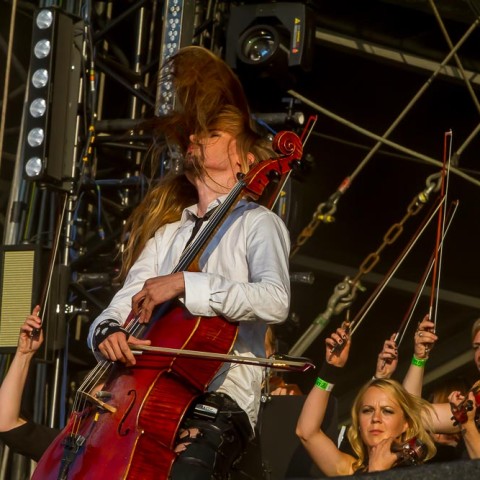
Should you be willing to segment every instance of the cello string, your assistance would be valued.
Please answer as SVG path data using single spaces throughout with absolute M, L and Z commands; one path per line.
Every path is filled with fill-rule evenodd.
M 223 202 L 221 203 L 203 229 L 201 229 L 196 238 L 183 252 L 177 265 L 172 272 L 173 273 L 187 270 L 206 241 L 219 225 L 221 221 L 226 215 L 234 203 L 239 200 L 240 195 L 247 185 L 244 179 L 246 175 L 243 175 L 231 190 Z M 135 336 L 138 331 L 139 326 L 138 317 L 135 317 L 126 327 L 127 331 Z M 310 134 L 317 119 L 317 116 L 311 116 L 309 119 L 309 130 L 305 129 L 304 132 Z M 290 155 L 291 158 L 296 151 L 294 148 Z M 254 170 L 250 170 L 249 174 L 253 172 L 258 173 Z M 283 151 L 278 143 L 279 151 Z M 288 159 L 284 156 L 283 160 Z M 282 138 L 286 138 L 284 134 Z
M 75 415 L 75 413 L 79 414 L 87 407 L 87 397 L 82 393 L 87 390 L 86 385 L 96 385 L 106 372 L 114 363 L 106 360 L 100 360 L 97 364 L 89 373 L 76 392 L 75 397 L 74 404 L 72 408 L 73 416 L 73 420 L 70 435 L 77 435 L 82 423 L 82 415 Z
M 213 214 L 210 219 L 200 231 L 196 237 L 188 247 L 183 252 L 176 267 L 171 271 L 174 273 L 186 270 L 192 262 L 200 249 L 208 238 L 218 226 L 221 219 L 225 217 L 226 214 L 245 186 L 244 182 L 240 179 L 230 192 L 227 197 L 219 206 Z M 136 317 L 127 325 L 126 329 L 130 334 L 137 337 L 138 330 L 144 326 L 138 322 L 138 317 Z
M 221 219 L 225 217 L 226 214 L 245 186 L 244 180 L 239 180 L 230 192 L 227 197 L 219 206 L 210 219 L 189 246 L 183 252 L 177 265 L 172 272 L 173 273 L 186 270 L 208 238 L 217 227 Z
M 194 261 L 195 257 L 223 218 L 225 218 L 226 214 L 235 202 L 246 185 L 245 181 L 241 178 L 230 192 L 227 197 L 212 216 L 210 220 L 200 232 L 190 246 L 185 249 L 180 258 L 179 262 L 172 273 L 185 270 Z M 85 391 L 86 386 L 91 384 L 95 378 L 99 379 L 106 370 L 108 365 L 112 365 L 114 363 L 105 361 L 99 363 L 89 375 L 77 392 L 77 396 L 75 400 L 75 405 L 85 405 L 87 401 L 86 396 L 80 394 Z M 127 332 L 136 336 L 138 332 L 141 328 L 145 328 L 145 324 L 140 324 L 137 315 L 126 326 Z
M 100 360 L 97 364 L 89 373 L 84 380 L 78 389 L 77 389 L 75 402 L 73 407 L 74 411 L 78 411 L 85 407 L 85 398 L 81 393 L 88 392 L 96 385 L 102 377 L 113 364 L 112 362 L 105 360 Z

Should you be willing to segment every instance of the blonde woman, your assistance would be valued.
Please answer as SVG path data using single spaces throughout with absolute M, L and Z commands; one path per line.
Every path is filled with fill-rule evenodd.
M 348 434 L 355 456 L 340 451 L 335 444 L 320 428 L 330 394 L 348 358 L 350 340 L 345 329 L 340 328 L 326 340 L 326 361 L 313 388 L 307 398 L 297 424 L 297 434 L 317 466 L 328 476 L 351 475 L 357 472 L 370 472 L 387 470 L 401 463 L 420 463 L 432 457 L 435 453 L 435 447 L 425 427 L 430 417 L 430 408 L 427 402 L 410 394 L 396 381 L 389 379 L 371 379 L 358 393 L 351 410 L 352 422 Z M 345 347 L 339 352 L 332 354 L 332 350 L 337 344 Z M 415 450 L 421 444 L 420 451 Z

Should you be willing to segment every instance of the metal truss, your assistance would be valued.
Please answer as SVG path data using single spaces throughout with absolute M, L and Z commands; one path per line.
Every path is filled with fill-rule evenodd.
M 18 139 L 17 153 L 3 156 L 15 161 L 3 243 L 10 245 L 38 245 L 46 262 L 52 255 L 52 241 L 62 206 L 66 202 L 65 214 L 61 222 L 60 248 L 55 254 L 53 280 L 42 314 L 47 339 L 39 378 L 44 378 L 36 386 L 38 392 L 49 391 L 48 402 L 43 395 L 36 395 L 36 418 L 47 419 L 50 426 L 64 425 L 69 391 L 80 380 L 78 373 L 94 364 L 94 358 L 85 346 L 89 322 L 106 307 L 119 286 L 116 280 L 122 247 L 121 233 L 125 219 L 142 198 L 151 180 L 160 176 L 170 167 L 168 157 L 163 158 L 156 171 L 144 166 L 153 139 L 140 128 L 145 118 L 157 114 L 156 100 L 159 95 L 158 70 L 168 54 L 165 46 L 173 8 L 182 10 L 177 32 L 181 37 L 178 47 L 195 43 L 214 50 L 221 48 L 222 21 L 226 10 L 225 2 L 139 0 L 135 2 L 119 0 L 77 2 L 40 2 L 40 7 L 56 7 L 79 20 L 76 35 L 82 59 L 78 97 L 71 100 L 79 103 L 76 116 L 75 146 L 72 161 L 74 174 L 61 189 L 54 185 L 26 180 L 23 171 L 22 138 L 26 121 L 25 110 L 17 129 Z M 9 57 L 9 68 L 18 70 L 25 83 L 9 94 L 22 95 L 28 88 L 28 66 L 18 63 L 12 48 L 14 38 L 9 42 L 1 37 L 0 47 L 13 52 Z M 12 14 L 23 15 L 31 18 L 36 5 L 13 1 Z M 48 269 L 40 267 L 33 274 L 44 279 Z M 29 314 L 30 306 L 27 311 L 19 312 L 19 321 Z M 24 466 L 16 466 L 19 479 Z M 12 35 L 26 35 L 24 31 L 14 31 Z

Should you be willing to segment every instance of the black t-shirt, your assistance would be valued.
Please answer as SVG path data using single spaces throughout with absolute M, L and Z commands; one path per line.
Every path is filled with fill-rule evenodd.
M 23 455 L 38 462 L 38 461 L 54 439 L 59 434 L 59 430 L 38 424 L 32 421 L 28 421 L 24 424 L 5 432 L 0 432 L 0 440 L 6 444 L 13 452 Z

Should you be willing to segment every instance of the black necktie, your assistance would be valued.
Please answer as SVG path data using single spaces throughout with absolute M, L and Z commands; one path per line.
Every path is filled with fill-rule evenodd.
M 207 212 L 204 216 L 200 218 L 195 215 L 195 223 L 191 235 L 188 240 L 184 248 L 185 249 L 188 247 L 200 229 L 203 223 L 207 221 L 216 209 L 218 205 Z

